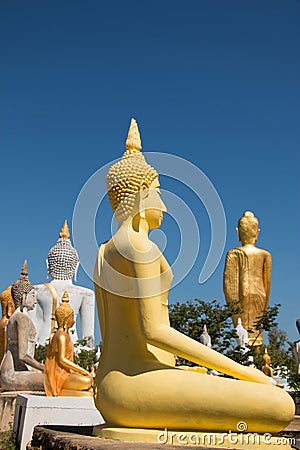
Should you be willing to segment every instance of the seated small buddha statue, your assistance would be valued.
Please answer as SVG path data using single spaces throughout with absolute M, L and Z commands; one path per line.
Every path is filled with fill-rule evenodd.
M 258 226 L 258 220 L 251 211 L 246 211 L 239 220 L 237 230 L 239 240 L 243 245 L 228 251 L 225 264 L 224 273 L 224 292 L 227 304 L 238 301 L 241 312 L 232 316 L 232 320 L 236 328 L 239 316 L 245 328 L 251 331 L 249 338 L 249 345 L 253 345 L 259 348 L 262 344 L 262 335 L 259 330 L 255 330 L 255 323 L 267 308 L 269 299 L 270 291 L 272 264 L 272 258 L 269 252 L 255 246 L 260 230 Z
M 268 355 L 268 350 L 266 346 L 265 351 L 263 358 L 264 360 L 264 364 L 262 367 L 262 372 L 271 379 L 271 383 L 278 387 L 283 388 L 284 388 L 284 385 L 274 378 L 274 373 L 273 369 L 271 365 L 271 359 L 269 353 Z
M 29 280 L 27 264 L 25 259 L 22 269 L 21 275 L 17 281 L 11 286 L 11 292 L 15 307 L 15 311 L 8 320 L 7 329 L 7 349 L 2 361 L 0 368 L 0 377 L 1 387 L 5 390 L 23 390 L 27 391 L 36 390 L 43 390 L 43 376 L 44 365 L 34 359 L 36 329 L 27 312 L 35 308 L 36 302 L 34 287 Z
M 45 372 L 44 387 L 47 396 L 73 396 L 80 397 L 87 396 L 91 397 L 93 393 L 91 388 L 93 380 L 92 376 L 84 369 L 74 363 L 74 346 L 69 333 L 70 328 L 74 325 L 74 312 L 69 303 L 68 293 L 65 291 L 62 298 L 62 302 L 55 312 L 55 316 L 58 326 L 57 331 L 51 335 L 45 363 Z
M 94 272 L 95 289 L 102 337 L 102 351 L 95 381 L 97 390 L 95 403 L 105 420 L 111 437 L 118 438 L 118 431 L 122 428 L 156 429 L 227 432 L 235 429 L 239 421 L 245 421 L 250 432 L 275 433 L 284 428 L 293 417 L 295 408 L 292 398 L 285 392 L 272 386 L 268 378 L 259 370 L 241 365 L 210 348 L 170 327 L 168 312 L 168 294 L 173 278 L 171 268 L 155 243 L 148 238 L 149 231 L 160 227 L 166 208 L 161 198 L 158 174 L 146 161 L 141 152 L 141 142 L 136 122 L 132 119 L 123 157 L 108 170 L 107 183 L 108 196 L 119 227 L 111 239 L 100 246 Z M 236 378 L 216 377 L 176 367 L 174 355 Z M 105 437 L 105 427 L 94 431 L 97 436 Z
M 83 339 L 86 339 L 86 345 L 90 348 L 94 348 L 94 317 L 95 307 L 94 292 L 90 289 L 80 286 L 74 285 L 72 280 L 76 278 L 77 271 L 79 264 L 79 258 L 76 250 L 72 245 L 67 221 L 65 221 L 60 233 L 58 241 L 50 250 L 46 261 L 49 275 L 52 279 L 49 283 L 36 285 L 37 306 L 31 315 L 37 329 L 37 335 L 36 340 L 38 345 L 45 345 L 50 335 L 53 323 L 54 312 L 57 306 L 57 299 L 61 297 L 66 289 L 69 295 L 70 304 L 74 312 L 75 321 L 71 331 L 71 336 L 74 343 L 78 340 L 79 333 Z M 80 317 L 81 330 L 77 329 L 76 325 L 78 314 Z
M 2 308 L 2 316 L 0 320 L 0 364 L 6 351 L 6 343 L 7 339 L 6 334 L 8 320 L 13 313 L 15 309 L 13 299 L 11 295 L 11 285 L 2 292 L 0 296 L 0 300 Z

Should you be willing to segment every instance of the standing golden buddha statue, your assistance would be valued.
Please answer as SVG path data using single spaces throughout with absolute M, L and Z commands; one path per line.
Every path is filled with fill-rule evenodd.
M 243 216 L 239 220 L 237 229 L 239 240 L 243 245 L 228 251 L 226 258 L 224 273 L 224 292 L 226 300 L 228 304 L 238 301 L 238 304 L 241 308 L 241 313 L 231 316 L 235 327 L 236 327 L 240 316 L 245 329 L 252 331 L 249 336 L 249 345 L 262 346 L 262 333 L 254 329 L 255 323 L 267 308 L 269 299 L 272 267 L 272 260 L 271 255 L 268 251 L 256 247 L 255 244 L 257 240 L 260 229 L 258 227 L 258 220 L 251 211 L 246 211 Z
M 0 320 L 0 364 L 6 351 L 6 339 L 7 341 L 6 333 L 8 320 L 15 310 L 14 302 L 11 293 L 11 285 L 2 292 L 0 296 L 0 300 L 2 308 L 2 316 Z
M 74 325 L 74 312 L 69 303 L 68 293 L 65 291 L 62 298 L 62 302 L 59 307 L 55 310 L 55 316 L 58 326 L 57 331 L 51 335 L 45 363 L 45 369 L 44 388 L 47 396 L 66 396 L 89 397 L 94 394 L 91 388 L 93 380 L 92 376 L 84 369 L 74 363 L 74 346 L 68 330 Z

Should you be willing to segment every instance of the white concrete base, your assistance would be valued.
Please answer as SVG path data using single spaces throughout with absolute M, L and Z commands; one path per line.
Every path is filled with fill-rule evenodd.
M 26 450 L 26 444 L 31 441 L 33 430 L 36 425 L 62 425 L 91 426 L 105 423 L 102 417 L 96 408 L 92 397 L 49 397 L 37 395 L 28 395 L 22 394 L 17 396 L 13 428 L 13 434 L 16 438 L 21 450 Z

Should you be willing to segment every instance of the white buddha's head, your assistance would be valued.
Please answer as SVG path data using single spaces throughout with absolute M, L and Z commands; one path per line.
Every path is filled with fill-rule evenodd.
M 70 239 L 70 234 L 68 226 L 66 220 L 60 232 L 59 238 L 57 242 L 50 250 L 48 254 L 47 262 L 48 272 L 50 276 L 54 279 L 59 280 L 71 280 L 76 274 L 79 263 L 79 258 L 76 249 L 72 245 Z

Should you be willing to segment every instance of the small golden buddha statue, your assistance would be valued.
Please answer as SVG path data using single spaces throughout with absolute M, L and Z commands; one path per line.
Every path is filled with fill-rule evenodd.
M 73 362 L 74 358 L 74 346 L 68 330 L 74 325 L 74 312 L 69 303 L 68 293 L 65 291 L 62 298 L 62 302 L 55 311 L 55 315 L 58 326 L 57 331 L 51 336 L 45 364 L 45 370 L 44 387 L 47 396 L 66 396 L 89 397 L 94 394 L 91 388 L 93 380 L 92 376 L 84 369 Z
M 271 359 L 269 353 L 268 355 L 268 350 L 266 346 L 265 351 L 263 358 L 265 363 L 262 367 L 262 372 L 267 376 L 271 378 L 274 385 L 281 388 L 284 388 L 284 385 L 276 380 L 273 375 L 274 373 L 271 363 Z
M 7 341 L 6 333 L 8 320 L 15 310 L 14 302 L 11 293 L 11 285 L 2 292 L 0 296 L 0 300 L 2 307 L 2 316 L 0 320 L 0 364 L 6 351 L 6 339 Z
M 224 292 L 227 304 L 238 301 L 238 306 L 242 307 L 240 313 L 232 316 L 234 327 L 237 327 L 239 317 L 241 318 L 244 328 L 251 331 L 248 345 L 262 346 L 262 334 L 254 328 L 254 324 L 267 308 L 269 299 L 272 267 L 272 260 L 271 255 L 268 251 L 255 247 L 259 232 L 258 220 L 251 211 L 246 211 L 243 216 L 239 220 L 237 229 L 239 240 L 243 245 L 228 251 L 225 264 L 224 273 Z
M 95 289 L 102 337 L 102 351 L 95 381 L 97 390 L 94 402 L 108 425 L 94 431 L 97 436 L 127 440 L 128 433 L 137 433 L 140 439 L 149 430 L 158 429 L 227 432 L 236 428 L 238 422 L 245 421 L 250 432 L 275 433 L 284 428 L 293 417 L 295 408 L 293 401 L 287 393 L 272 386 L 269 379 L 259 370 L 241 365 L 208 347 L 184 335 L 170 326 L 168 311 L 168 294 L 173 278 L 171 268 L 157 246 L 149 238 L 149 231 L 160 227 L 166 207 L 162 201 L 157 171 L 146 162 L 141 152 L 141 141 L 136 121 L 132 119 L 126 143 L 126 150 L 122 158 L 110 168 L 107 177 L 107 189 L 110 202 L 119 226 L 112 238 L 100 246 L 94 272 Z M 238 379 L 212 376 L 176 367 L 174 355 Z M 122 426 L 127 429 L 122 436 Z

